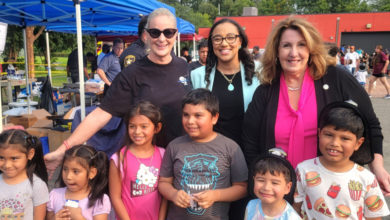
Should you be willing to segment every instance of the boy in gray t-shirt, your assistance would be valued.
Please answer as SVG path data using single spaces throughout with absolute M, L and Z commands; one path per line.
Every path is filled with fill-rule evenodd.
M 208 90 L 204 89 L 197 89 L 188 93 L 185 97 L 182 103 L 183 112 L 182 119 L 183 126 L 187 134 L 172 141 L 168 146 L 164 156 L 160 171 L 159 190 L 162 195 L 174 204 L 169 206 L 167 220 L 189 220 L 193 219 L 222 220 L 228 220 L 229 202 L 237 200 L 244 197 L 247 192 L 247 184 L 248 172 L 243 154 L 239 146 L 232 140 L 220 134 L 213 131 L 213 126 L 217 122 L 219 114 L 219 105 L 217 97 Z

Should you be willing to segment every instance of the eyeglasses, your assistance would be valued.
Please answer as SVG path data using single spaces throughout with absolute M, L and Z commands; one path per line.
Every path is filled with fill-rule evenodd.
M 174 28 L 169 29 L 165 29 L 161 31 L 161 30 L 153 28 L 149 29 L 146 29 L 146 30 L 152 38 L 159 38 L 161 34 L 162 33 L 163 33 L 165 37 L 169 39 L 173 37 L 177 31 L 177 29 L 172 29 Z
M 237 38 L 241 36 L 239 35 L 231 34 L 227 34 L 229 35 L 226 35 L 226 37 L 221 37 L 223 36 L 217 35 L 212 37 L 212 42 L 215 44 L 221 44 L 225 39 L 228 44 L 232 44 L 235 43 Z

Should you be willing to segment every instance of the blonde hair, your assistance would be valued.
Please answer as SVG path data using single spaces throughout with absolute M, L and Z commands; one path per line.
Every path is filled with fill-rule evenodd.
M 261 73 L 262 83 L 267 84 L 271 84 L 280 75 L 282 68 L 278 59 L 278 50 L 281 37 L 285 30 L 290 29 L 298 31 L 302 35 L 306 42 L 309 52 L 309 63 L 310 73 L 314 80 L 319 79 L 326 73 L 326 69 L 328 65 L 334 65 L 335 63 L 329 56 L 325 47 L 321 36 L 316 28 L 311 23 L 304 19 L 293 16 L 291 16 L 280 21 L 273 29 L 268 38 L 264 53 L 262 57 L 262 61 L 263 67 Z
M 171 18 L 174 23 L 175 28 L 177 27 L 177 23 L 175 15 L 172 14 L 172 12 L 165 8 L 158 8 L 156 9 L 148 15 L 147 23 L 146 23 L 145 27 L 146 29 L 149 28 L 150 24 L 151 21 L 155 18 L 159 16 L 166 16 Z

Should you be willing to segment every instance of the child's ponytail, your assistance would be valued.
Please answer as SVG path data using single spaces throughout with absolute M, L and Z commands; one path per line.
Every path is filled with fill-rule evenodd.
M 107 156 L 104 152 L 100 151 L 98 151 L 92 158 L 91 162 L 91 166 L 95 167 L 97 170 L 96 176 L 91 180 L 90 181 L 90 185 L 91 189 L 89 197 L 89 202 L 88 206 L 92 206 L 98 199 L 102 204 L 104 194 L 108 194 L 108 173 L 109 161 Z
M 34 149 L 35 152 L 33 158 L 30 160 L 28 162 L 26 170 L 27 170 L 27 175 L 32 185 L 33 181 L 33 175 L 34 173 L 39 177 L 47 184 L 48 180 L 48 175 L 46 167 L 44 162 L 43 155 L 42 145 L 40 141 L 37 137 L 27 134 L 25 137 L 26 144 L 29 150 L 30 149 Z

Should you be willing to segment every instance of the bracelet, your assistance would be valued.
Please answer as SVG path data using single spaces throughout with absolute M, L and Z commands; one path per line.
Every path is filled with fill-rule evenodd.
M 67 141 L 65 139 L 63 143 L 65 145 L 66 149 L 67 150 L 71 148 L 71 147 Z

